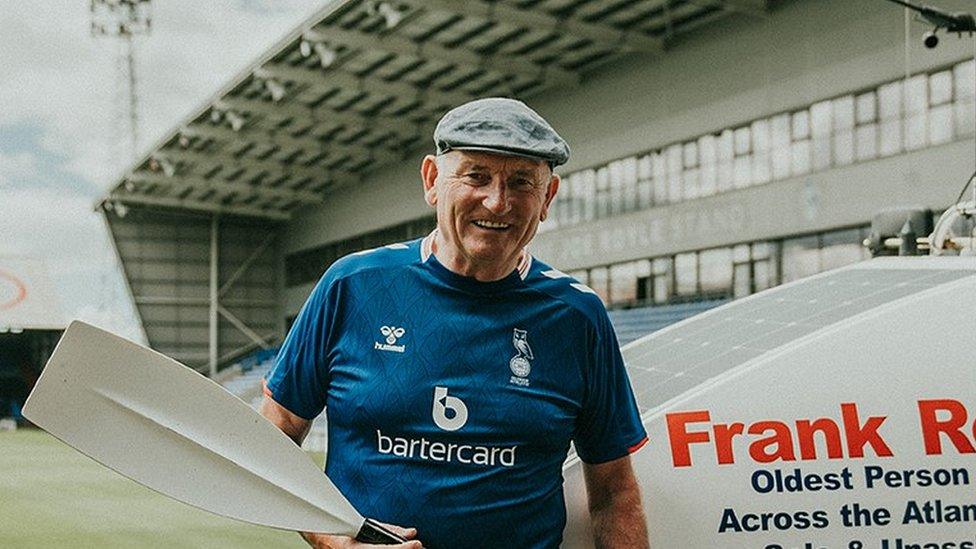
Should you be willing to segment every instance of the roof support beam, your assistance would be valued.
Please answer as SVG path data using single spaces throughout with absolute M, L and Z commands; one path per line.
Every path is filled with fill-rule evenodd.
M 326 143 L 313 139 L 292 137 L 285 132 L 262 132 L 246 129 L 236 132 L 229 128 L 201 125 L 195 125 L 180 130 L 181 134 L 190 137 L 196 137 L 209 138 L 228 143 L 238 142 L 242 143 L 250 141 L 256 144 L 270 144 L 282 150 L 300 150 L 310 153 L 327 152 L 327 156 L 323 162 L 328 166 L 330 158 L 347 156 L 357 159 L 368 158 L 378 162 L 387 162 L 399 160 L 399 155 L 390 151 L 374 148 L 338 143 Z
M 587 39 L 598 45 L 627 52 L 660 53 L 665 50 L 662 40 L 639 33 L 624 31 L 608 26 L 590 23 L 570 18 L 559 18 L 537 10 L 516 8 L 498 1 L 488 2 L 477 0 L 462 2 L 451 0 L 406 0 L 408 4 L 420 9 L 446 12 L 498 22 L 521 27 L 535 27 L 560 31 L 575 36 Z
M 319 203 L 323 201 L 323 197 L 316 193 L 235 182 L 222 181 L 217 178 L 209 180 L 197 177 L 186 177 L 180 176 L 168 177 L 164 175 L 145 172 L 135 172 L 126 177 L 128 181 L 135 183 L 144 183 L 185 188 L 190 188 L 201 191 L 211 190 L 223 194 L 236 194 L 245 197 L 255 196 L 266 199 L 290 201 L 299 201 L 305 203 Z
M 220 287 L 218 291 L 218 295 L 221 299 L 234 284 L 240 276 L 244 274 L 250 267 L 260 256 L 278 235 L 272 231 L 266 236 L 264 240 L 234 272 Z
M 346 175 L 335 175 L 326 170 L 306 167 L 298 165 L 290 165 L 273 161 L 265 161 L 248 158 L 226 160 L 222 161 L 211 154 L 191 150 L 163 149 L 152 156 L 166 159 L 181 164 L 191 164 L 195 167 L 190 174 L 180 173 L 180 176 L 187 175 L 200 176 L 210 168 L 220 166 L 222 171 L 233 171 L 240 168 L 245 168 L 246 174 L 240 177 L 246 179 L 262 173 L 267 173 L 269 179 L 276 179 L 283 175 L 287 177 L 287 181 L 276 188 L 281 189 L 291 187 L 298 181 L 309 179 L 314 184 L 342 184 L 358 181 L 359 178 Z M 223 181 L 219 173 L 209 181 Z
M 419 42 L 390 33 L 382 34 L 370 34 L 345 30 L 340 28 L 321 26 L 304 34 L 304 38 L 313 42 L 323 42 L 333 46 L 342 45 L 359 50 L 380 50 L 393 54 L 402 55 L 411 53 L 421 58 L 432 59 L 472 67 L 480 67 L 503 74 L 512 74 L 541 80 L 545 86 L 558 85 L 577 85 L 581 78 L 572 72 L 554 67 L 543 67 L 520 57 L 484 55 L 462 48 L 449 48 L 430 42 Z
M 382 96 L 390 96 L 406 102 L 419 102 L 423 104 L 425 114 L 441 112 L 445 106 L 454 106 L 470 100 L 474 97 L 466 93 L 441 91 L 436 89 L 424 89 L 405 82 L 395 82 L 368 76 L 359 76 L 339 70 L 298 68 L 280 64 L 268 64 L 254 71 L 257 78 L 272 78 L 302 84 L 324 90 L 336 88 L 365 92 Z
M 116 202 L 128 205 L 175 208 L 195 211 L 254 217 L 280 221 L 290 220 L 290 215 L 280 210 L 269 210 L 248 206 L 225 206 L 214 202 L 144 195 L 124 194 L 114 192 L 102 202 Z
M 400 118 L 378 115 L 365 115 L 349 111 L 338 111 L 325 107 L 313 108 L 292 102 L 274 103 L 262 100 L 228 96 L 220 100 L 217 104 L 232 110 L 250 113 L 261 116 L 286 117 L 304 120 L 322 121 L 324 123 L 333 123 L 356 129 L 363 128 L 383 133 L 394 133 L 401 139 L 413 138 L 418 134 L 416 118 L 412 122 L 410 117 Z M 425 116 L 418 119 L 424 121 L 430 118 Z
M 765 19 L 769 16 L 769 0 L 721 0 L 719 3 L 728 11 L 741 13 Z
M 216 311 L 246 336 L 255 344 L 259 346 L 263 349 L 269 348 L 269 344 L 259 335 L 251 329 L 242 321 L 225 308 L 218 303 L 216 306 Z

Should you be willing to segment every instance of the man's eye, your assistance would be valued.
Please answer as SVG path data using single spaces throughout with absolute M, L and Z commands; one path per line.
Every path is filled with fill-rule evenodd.
M 473 172 L 465 175 L 466 179 L 473 184 L 477 184 L 479 185 L 489 183 L 490 178 L 486 173 Z

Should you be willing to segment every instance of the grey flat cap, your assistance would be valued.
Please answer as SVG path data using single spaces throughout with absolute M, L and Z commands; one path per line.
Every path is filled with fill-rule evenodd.
M 484 98 L 463 104 L 451 110 L 442 117 L 434 132 L 434 139 L 438 155 L 454 150 L 474 150 L 513 155 L 546 161 L 553 167 L 563 164 L 569 159 L 569 146 L 542 117 L 519 100 L 504 98 Z

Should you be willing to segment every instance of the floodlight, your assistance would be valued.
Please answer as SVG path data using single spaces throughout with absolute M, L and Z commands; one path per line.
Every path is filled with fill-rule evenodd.
M 170 161 L 165 158 L 159 157 L 151 157 L 149 161 L 149 167 L 152 171 L 157 172 L 162 171 L 166 177 L 171 177 L 175 174 L 176 166 Z
M 210 113 L 210 118 L 213 123 L 218 123 L 221 121 L 222 117 L 222 112 L 216 109 L 212 109 Z
M 303 39 L 300 43 L 299 48 L 300 53 L 302 57 L 307 58 L 312 55 L 312 43 L 308 40 Z
M 375 13 L 383 17 L 387 29 L 391 29 L 397 26 L 403 19 L 403 13 L 390 2 L 379 2 L 373 5 L 373 9 Z
M 338 57 L 338 52 L 324 43 L 320 42 L 316 42 L 313 47 L 316 54 L 319 58 L 320 64 L 323 68 L 327 68 L 334 64 Z
M 264 84 L 266 88 L 270 93 L 273 101 L 276 102 L 280 101 L 284 96 L 286 91 L 284 85 L 274 79 L 268 79 L 264 80 Z
M 224 116 L 227 120 L 231 126 L 232 130 L 236 132 L 241 130 L 245 122 L 244 118 L 240 115 L 233 111 L 225 111 Z

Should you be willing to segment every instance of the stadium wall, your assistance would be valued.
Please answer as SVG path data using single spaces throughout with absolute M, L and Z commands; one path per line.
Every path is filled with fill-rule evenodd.
M 531 98 L 528 102 L 553 123 L 573 147 L 573 160 L 560 171 L 567 174 L 737 126 L 765 117 L 807 107 L 819 101 L 872 89 L 905 76 L 904 10 L 875 0 L 833 0 L 812 2 L 780 2 L 768 19 L 737 15 L 684 36 L 663 55 L 655 58 L 633 55 L 598 70 L 573 89 L 557 90 Z M 971 171 L 972 139 L 965 138 L 916 151 L 817 172 L 707 197 L 654 207 L 577 226 L 551 229 L 538 236 L 532 252 L 562 269 L 572 269 L 607 262 L 829 228 L 868 223 L 871 213 L 885 206 L 910 202 L 941 208 L 948 204 Z M 286 255 L 429 215 L 420 193 L 419 154 L 331 197 L 327 206 L 305 209 L 288 225 L 282 247 Z M 924 26 L 913 23 L 909 68 L 913 73 L 948 68 L 972 56 L 970 40 L 944 36 L 938 49 L 926 51 L 919 42 Z M 285 289 L 285 311 L 297 311 L 312 285 L 304 284 Z M 967 7 L 962 0 L 947 1 L 939 6 L 950 11 Z M 648 241 L 646 235 L 656 230 L 658 236 Z

